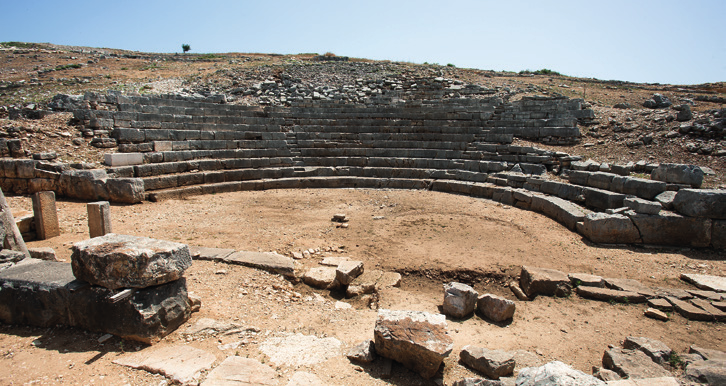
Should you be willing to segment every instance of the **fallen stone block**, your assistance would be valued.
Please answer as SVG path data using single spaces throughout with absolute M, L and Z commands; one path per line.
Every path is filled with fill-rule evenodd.
M 319 338 L 313 335 L 306 335 L 299 333 L 281 333 L 266 339 L 259 347 L 260 351 L 269 357 L 270 361 L 277 366 L 291 366 L 295 367 L 304 366 L 312 366 L 326 361 L 331 358 L 340 356 L 342 343 L 337 339 L 333 337 Z
M 654 290 L 644 285 L 638 281 L 633 279 L 613 278 L 606 278 L 604 279 L 606 287 L 617 290 L 637 293 L 646 297 L 647 298 L 652 298 L 657 296 Z
M 622 303 L 644 303 L 646 300 L 645 296 L 639 294 L 634 292 L 623 291 L 604 288 L 581 286 L 576 289 L 577 294 L 582 297 L 585 298 L 603 301 L 612 301 Z
M 654 319 L 662 321 L 666 321 L 670 319 L 669 318 L 667 314 L 657 309 L 653 308 L 647 308 L 644 312 L 644 316 Z
M 561 362 L 557 361 L 553 361 L 539 367 L 529 367 L 521 369 L 516 379 L 516 386 L 563 385 L 592 386 L 605 386 L 606 383 L 592 376 L 576 370 Z
M 706 189 L 679 189 L 675 197 L 673 203 L 675 210 L 684 215 L 692 217 L 701 217 L 717 219 L 726 219 L 726 190 Z
M 446 331 L 446 321 L 444 315 L 415 311 L 400 311 L 381 309 L 378 313 L 378 317 L 374 328 L 376 354 L 397 361 L 410 369 L 419 373 L 423 378 L 428 379 L 436 374 L 444 358 L 450 354 L 453 348 L 453 341 Z
M 283 275 L 283 276 L 294 277 L 294 263 L 292 258 L 271 252 L 258 252 L 238 251 L 223 258 L 222 261 L 229 263 L 241 265 Z
M 505 384 L 498 380 L 492 380 L 480 378 L 464 378 L 454 382 L 451 386 L 502 386 Z
M 593 376 L 605 382 L 621 380 L 623 378 L 613 371 L 600 367 L 593 370 Z
M 456 318 L 464 318 L 473 312 L 477 304 L 478 293 L 471 287 L 463 283 L 451 282 L 444 285 L 444 290 L 443 313 Z
M 662 208 L 662 206 L 659 202 L 655 201 L 651 201 L 643 199 L 636 197 L 626 197 L 623 201 L 623 205 L 631 209 L 637 213 L 646 214 L 650 214 L 654 215 L 659 213 Z
M 325 386 L 326 384 L 318 377 L 314 374 L 308 372 L 302 371 L 296 371 L 290 378 L 286 386 Z
M 667 297 L 666 299 L 671 303 L 676 311 L 684 317 L 691 320 L 708 321 L 714 321 L 714 316 L 708 312 L 691 304 L 673 297 Z
M 241 324 L 230 322 L 223 322 L 208 318 L 200 318 L 192 325 L 181 334 L 186 337 L 201 337 L 223 335 L 228 335 L 238 333 L 244 330 L 244 328 Z
M 709 349 L 693 345 L 689 346 L 689 354 L 696 354 L 706 360 L 711 360 L 726 361 L 726 352 L 718 350 L 713 349 Z
M 605 286 L 605 283 L 603 278 L 599 276 L 583 273 L 571 273 L 567 275 L 574 287 L 582 286 L 593 287 L 599 287 L 601 288 Z
M 72 262 L 73 272 L 76 278 L 111 289 L 126 288 L 142 288 L 162 284 L 179 279 L 187 268 L 191 266 L 192 262 L 188 246 L 184 244 L 135 236 L 112 234 L 75 243 L 72 247 Z
M 667 300 L 660 298 L 656 298 L 652 299 L 648 299 L 647 304 L 650 307 L 663 311 L 670 311 L 674 308 L 673 307 Z
M 661 193 L 655 197 L 655 201 L 659 202 L 663 208 L 667 209 L 668 210 L 672 210 L 673 208 L 673 202 L 677 193 L 676 191 L 666 191 L 662 193 Z
M 699 189 L 704 179 L 704 172 L 700 167 L 693 165 L 666 163 L 661 163 L 658 167 L 651 172 L 651 179 L 668 183 L 681 184 L 686 184 Z
M 347 260 L 341 262 L 336 269 L 336 280 L 342 285 L 348 285 L 357 277 L 361 275 L 364 271 L 363 261 L 357 261 Z
M 514 314 L 516 307 L 515 303 L 513 301 L 491 294 L 484 294 L 479 297 L 477 303 L 477 309 L 487 318 L 495 322 L 501 322 L 512 318 Z
M 641 241 L 640 233 L 631 219 L 626 216 L 619 214 L 593 213 L 589 213 L 584 219 L 581 233 L 590 240 L 597 243 L 607 243 L 612 244 L 629 243 L 637 243 Z
M 493 350 L 467 345 L 460 351 L 460 359 L 466 366 L 481 372 L 488 377 L 496 380 L 500 378 L 512 375 L 514 370 L 515 365 L 514 354 L 499 350 Z
M 269 366 L 261 363 L 258 360 L 237 356 L 228 357 L 208 374 L 201 386 L 234 385 L 278 385 L 278 380 L 276 371 Z
M 520 286 L 529 299 L 537 295 L 556 296 L 564 297 L 570 295 L 572 288 L 568 276 L 563 272 L 551 269 L 523 266 L 520 277 Z
M 680 276 L 681 279 L 690 283 L 701 289 L 710 291 L 721 292 L 726 292 L 726 277 L 712 275 L 694 274 L 682 273 Z
M 367 270 L 361 275 L 357 277 L 351 282 L 346 290 L 346 297 L 353 297 L 372 293 L 376 291 L 376 285 L 382 276 L 384 271 L 376 270 Z
M 323 289 L 327 289 L 332 285 L 336 278 L 336 269 L 331 267 L 314 267 L 305 272 L 302 278 L 303 282 L 308 285 L 315 288 Z
M 223 261 L 223 259 L 236 251 L 232 249 L 215 248 L 203 247 L 189 245 L 190 254 L 193 260 Z
M 630 350 L 618 348 L 613 348 L 605 351 L 602 361 L 604 367 L 617 373 L 624 378 L 635 379 L 642 379 L 664 377 L 668 377 L 672 375 L 661 366 L 655 362 L 643 352 L 638 350 Z
M 369 363 L 373 362 L 376 358 L 375 347 L 373 340 L 365 340 L 359 344 L 348 349 L 345 354 L 348 359 L 352 361 L 363 363 Z
M 714 320 L 721 322 L 726 320 L 726 313 L 715 307 L 709 302 L 705 300 L 697 298 L 690 299 L 691 303 L 709 313 L 713 316 Z
M 658 340 L 645 337 L 632 337 L 628 336 L 623 343 L 623 348 L 631 350 L 640 350 L 653 360 L 654 362 L 662 365 L 668 363 L 673 352 L 666 344 Z
M 56 252 L 50 247 L 39 247 L 37 248 L 30 248 L 28 249 L 31 258 L 36 259 L 50 261 L 57 261 Z
M 678 386 L 682 385 L 673 377 L 657 377 L 659 378 L 635 379 L 630 379 L 611 381 L 607 382 L 608 386 Z
M 697 361 L 689 364 L 686 368 L 686 376 L 689 378 L 701 383 L 705 383 L 711 385 L 722 385 L 726 384 L 726 361 L 722 360 L 706 360 L 704 361 Z
M 127 354 L 113 361 L 113 363 L 162 375 L 170 379 L 175 382 L 186 384 L 196 381 L 200 376 L 202 371 L 210 368 L 216 359 L 214 355 L 203 350 L 189 346 L 180 346 L 176 345 L 155 349 L 146 349 L 135 353 Z
M 70 263 L 43 261 L 33 259 L 0 272 L 0 319 L 3 323 L 47 327 L 59 324 L 112 334 L 124 338 L 140 341 L 148 344 L 156 342 L 185 322 L 191 316 L 191 303 L 188 296 L 184 278 L 150 288 L 138 289 L 123 301 L 113 302 L 110 298 L 115 292 L 103 287 L 90 285 L 75 279 Z

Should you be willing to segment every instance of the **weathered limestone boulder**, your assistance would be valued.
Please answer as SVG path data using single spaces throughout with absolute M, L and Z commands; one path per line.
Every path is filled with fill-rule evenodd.
M 373 362 L 376 358 L 375 345 L 372 340 L 365 340 L 359 344 L 348 349 L 345 354 L 348 359 L 352 361 L 364 363 L 369 363 Z
M 85 286 L 73 276 L 71 264 L 59 262 L 43 261 L 31 259 L 26 263 L 20 264 L 0 272 L 0 321 L 10 324 L 25 324 L 43 327 L 48 327 L 60 324 L 112 334 L 127 339 L 136 340 L 149 344 L 157 341 L 177 328 L 190 318 L 192 305 L 188 295 L 184 278 L 150 288 L 137 289 L 126 300 L 115 303 L 108 298 L 115 292 L 101 286 Z
M 496 379 L 512 375 L 515 367 L 515 363 L 514 354 L 500 350 L 491 350 L 474 346 L 466 345 L 460 353 L 460 358 L 465 365 L 471 368 L 481 372 L 489 378 Z
M 512 318 L 514 314 L 516 306 L 514 302 L 510 300 L 491 294 L 484 294 L 479 297 L 477 303 L 477 309 L 487 318 L 495 322 L 501 322 Z
M 348 285 L 357 277 L 363 273 L 364 270 L 363 263 L 364 262 L 358 261 L 347 260 L 349 261 L 343 261 L 337 266 L 336 271 L 336 280 L 342 285 Z
M 316 288 L 325 289 L 330 287 L 335 280 L 336 276 L 336 269 L 332 267 L 315 267 L 310 269 L 304 273 L 302 279 L 304 283 L 312 287 Z
M 402 311 L 381 309 L 378 313 L 378 317 L 374 329 L 376 354 L 397 361 L 413 371 L 419 372 L 422 377 L 427 379 L 436 374 L 444 358 L 450 354 L 453 348 L 453 340 L 446 332 L 446 321 L 444 315 L 417 311 Z
M 471 287 L 463 283 L 451 282 L 444 285 L 444 290 L 443 313 L 456 318 L 464 318 L 473 312 L 477 304 L 478 293 Z
M 655 362 L 662 365 L 668 363 L 671 355 L 672 351 L 666 344 L 658 340 L 642 337 L 626 337 L 626 338 L 623 344 L 623 348 L 631 350 L 639 350 L 646 354 Z
M 664 377 L 668 377 L 672 374 L 656 363 L 642 351 L 638 350 L 630 350 L 618 348 L 613 348 L 605 351 L 602 361 L 604 367 L 613 371 L 625 378 L 636 379 L 640 379 Z
M 520 370 L 516 380 L 516 386 L 559 386 L 563 385 L 590 386 L 605 386 L 606 383 L 592 376 L 576 370 L 561 362 L 557 361 L 553 361 L 539 367 L 528 367 Z
M 703 170 L 700 167 L 693 165 L 666 163 L 661 163 L 658 167 L 651 172 L 651 179 L 676 184 L 686 184 L 698 189 L 702 184 L 704 176 Z
M 666 297 L 669 303 L 671 303 L 676 311 L 684 317 L 690 320 L 711 321 L 715 320 L 715 316 L 703 309 L 695 306 L 692 304 L 673 297 Z
M 606 382 L 611 381 L 615 381 L 623 379 L 616 373 L 613 371 L 600 367 L 598 368 L 593 370 L 593 376 L 601 380 Z
M 111 234 L 75 243 L 72 248 L 72 264 L 73 272 L 77 279 L 84 280 L 90 283 L 111 289 L 128 288 L 143 288 L 166 283 L 179 279 L 192 262 L 188 246 L 183 244 L 135 236 Z
M 612 244 L 623 243 L 637 243 L 641 240 L 639 231 L 629 217 L 619 214 L 610 214 L 593 212 L 587 215 L 584 220 L 581 233 L 590 240 L 597 243 L 608 243 Z
M 520 277 L 520 287 L 530 299 L 536 295 L 557 296 L 563 297 L 570 295 L 572 288 L 568 276 L 563 272 L 551 269 L 523 266 Z
M 692 217 L 703 217 L 717 219 L 726 219 L 726 190 L 706 189 L 680 189 L 675 196 L 673 203 L 675 210 L 684 215 Z

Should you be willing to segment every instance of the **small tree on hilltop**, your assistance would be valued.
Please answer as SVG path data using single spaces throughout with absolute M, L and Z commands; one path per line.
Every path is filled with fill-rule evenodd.
M 189 52 L 191 48 L 189 44 L 182 44 L 182 48 L 184 53 Z

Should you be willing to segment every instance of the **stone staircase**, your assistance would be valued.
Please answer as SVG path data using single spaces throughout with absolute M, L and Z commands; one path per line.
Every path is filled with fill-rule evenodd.
M 56 170 L 44 164 L 3 163 L 3 189 L 17 187 L 23 194 L 42 187 L 70 197 L 137 202 L 142 199 L 159 200 L 222 192 L 288 188 L 338 188 L 423 189 L 481 197 L 545 214 L 591 240 L 603 243 L 636 243 L 725 248 L 726 242 L 726 208 L 698 214 L 673 204 L 679 193 L 702 195 L 705 200 L 724 191 L 703 191 L 681 184 L 597 171 L 601 166 L 578 162 L 580 158 L 532 147 L 511 145 L 514 136 L 551 143 L 571 143 L 579 140 L 578 120 L 592 118 L 592 110 L 583 110 L 581 100 L 533 97 L 509 103 L 494 97 L 479 99 L 426 99 L 402 100 L 391 97 L 372 97 L 367 104 L 351 104 L 338 101 L 308 101 L 288 107 L 227 105 L 223 97 L 196 99 L 173 96 L 141 96 L 87 93 L 84 107 L 73 112 L 82 128 L 118 147 L 118 153 L 107 154 L 107 170 L 79 171 Z M 546 171 L 558 170 L 566 179 L 546 178 Z

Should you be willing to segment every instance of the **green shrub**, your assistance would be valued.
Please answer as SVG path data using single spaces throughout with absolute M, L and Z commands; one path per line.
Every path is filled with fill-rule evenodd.
M 182 49 L 184 53 L 189 52 L 191 48 L 189 44 L 182 44 Z
M 449 64 L 448 62 L 447 67 L 456 67 L 454 64 L 450 63 Z

